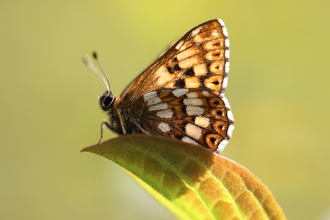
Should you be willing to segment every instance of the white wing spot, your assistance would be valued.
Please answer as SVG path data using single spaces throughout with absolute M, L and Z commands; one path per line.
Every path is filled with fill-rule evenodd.
M 186 111 L 189 116 L 198 115 L 202 115 L 204 113 L 204 109 L 200 107 L 191 106 L 187 106 Z
M 199 95 L 195 92 L 191 92 L 185 95 L 189 98 L 197 98 L 198 96 Z
M 228 99 L 224 97 L 222 97 L 223 102 L 224 100 L 225 106 L 229 109 L 230 109 L 230 105 Z M 232 118 L 228 117 L 229 119 L 233 120 L 233 116 Z M 229 112 L 229 111 L 228 110 L 228 112 Z M 227 114 L 228 114 L 228 113 L 227 112 Z M 232 116 L 232 115 L 231 114 L 231 116 Z
M 149 101 L 148 100 L 157 96 L 157 92 L 155 91 L 148 93 L 143 96 L 145 102 Z
M 227 115 L 230 120 L 233 121 L 234 121 L 233 113 L 229 110 L 228 112 L 227 110 Z
M 166 109 L 168 108 L 168 104 L 166 103 L 162 103 L 157 105 L 151 106 L 149 107 L 149 111 L 156 111 Z
M 167 110 L 159 111 L 156 113 L 157 116 L 161 118 L 170 118 L 174 115 L 173 114 L 172 110 L 168 109 Z
M 225 39 L 225 46 L 227 47 L 231 46 L 230 45 L 229 39 Z
M 205 91 L 203 91 L 202 94 L 207 97 L 209 97 L 209 92 Z
M 199 27 L 197 27 L 194 31 L 193 29 L 192 34 L 193 36 L 199 33 L 202 28 L 201 26 Z
M 192 139 L 186 136 L 182 138 L 183 143 L 184 142 L 193 144 L 198 145 L 198 143 Z
M 184 41 L 182 40 L 176 45 L 175 49 L 178 50 L 179 50 L 182 45 L 183 45 Z
M 229 141 L 224 139 L 223 139 L 219 145 L 218 146 L 217 150 L 219 154 L 224 150 Z
M 203 101 L 200 99 L 184 99 L 183 102 L 185 105 L 198 105 L 196 106 L 201 105 L 203 104 Z
M 226 27 L 224 25 L 223 28 L 223 33 L 225 37 L 228 37 L 228 32 Z
M 187 89 L 175 89 L 177 90 L 173 90 L 172 92 L 176 97 L 180 97 L 188 93 L 190 91 Z
M 171 130 L 170 126 L 166 123 L 163 122 L 158 125 L 158 129 L 165 133 Z
M 227 132 L 229 137 L 231 138 L 232 137 L 233 129 L 234 131 L 234 126 L 232 123 L 231 126 L 230 124 Z
M 147 105 L 152 105 L 156 104 L 161 103 L 161 99 L 159 97 L 156 97 L 149 99 Z
M 217 19 L 221 26 L 225 26 L 225 22 L 224 24 L 223 20 L 219 19 Z
M 187 123 L 185 127 L 185 133 L 189 136 L 197 140 L 201 138 L 202 134 L 202 129 L 198 127 L 197 126 L 190 123 Z
M 209 126 L 210 122 L 209 118 L 203 117 L 196 117 L 195 120 L 195 124 L 201 127 L 205 128 Z
M 225 57 L 229 59 L 230 55 L 230 51 L 228 50 L 226 50 L 225 53 Z
M 226 62 L 225 67 L 225 73 L 229 73 L 229 62 Z
M 228 83 L 228 77 L 226 77 L 223 79 L 222 90 L 221 88 L 222 92 L 224 92 L 227 87 Z

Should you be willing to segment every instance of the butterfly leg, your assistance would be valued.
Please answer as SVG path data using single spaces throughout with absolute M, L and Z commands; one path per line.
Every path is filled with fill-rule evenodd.
M 101 129 L 100 138 L 97 144 L 97 145 L 100 144 L 101 141 L 103 137 L 103 129 L 105 124 L 109 129 L 111 129 L 109 123 L 105 120 L 103 118 L 101 125 Z
M 123 134 L 124 136 L 126 133 L 126 128 L 125 130 L 123 119 L 121 114 L 120 109 L 116 109 L 117 113 L 121 126 Z
M 134 124 L 139 128 L 137 129 L 141 129 L 139 130 L 144 134 L 150 135 L 150 133 L 142 128 L 137 122 L 133 119 Z

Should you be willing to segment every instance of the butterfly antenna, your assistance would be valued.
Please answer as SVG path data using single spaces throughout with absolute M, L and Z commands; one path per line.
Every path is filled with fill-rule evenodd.
M 98 59 L 97 53 L 94 51 L 93 54 L 93 56 L 101 70 L 106 79 L 109 91 L 110 93 L 111 91 L 111 89 L 110 82 L 101 64 Z
M 105 74 L 106 78 L 105 80 L 103 76 L 100 72 L 99 72 L 92 62 L 89 56 L 87 55 L 86 54 L 83 58 L 84 61 L 89 69 L 100 78 L 105 85 L 108 91 L 111 92 L 110 88 L 110 84 L 108 79 L 106 75 Z M 93 53 L 94 59 L 95 57 Z M 103 72 L 103 69 L 102 70 Z

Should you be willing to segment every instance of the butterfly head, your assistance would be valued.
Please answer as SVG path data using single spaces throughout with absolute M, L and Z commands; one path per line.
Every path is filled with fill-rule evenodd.
M 103 111 L 106 111 L 109 117 L 108 119 L 108 123 L 106 123 L 107 127 L 113 131 L 119 134 L 123 134 L 122 128 L 121 126 L 119 117 L 120 117 L 118 110 L 118 101 L 116 103 L 116 98 L 114 94 L 108 91 L 99 96 L 99 103 Z
M 104 93 L 99 97 L 99 103 L 103 111 L 107 111 L 112 107 L 114 102 L 115 102 L 116 99 L 114 94 L 108 91 Z
M 103 75 L 100 73 L 91 61 L 90 57 L 87 55 L 84 56 L 83 59 L 86 64 L 102 81 L 105 85 L 107 89 L 107 91 L 100 96 L 99 97 L 99 103 L 103 111 L 106 111 L 109 116 L 109 123 L 106 123 L 107 127 L 112 130 L 119 134 L 123 134 L 123 132 L 120 124 L 119 115 L 117 108 L 117 107 L 114 106 L 119 103 L 114 101 L 116 101 L 115 93 L 114 95 L 113 92 L 112 94 L 109 80 L 100 63 L 97 56 L 96 52 L 93 52 L 93 57 L 96 61 L 103 74 Z
M 115 100 L 116 99 L 114 94 L 111 91 L 110 83 L 108 78 L 101 65 L 98 59 L 96 52 L 93 52 L 93 56 L 97 63 L 99 67 L 102 71 L 103 75 L 101 74 L 93 64 L 90 59 L 89 56 L 85 55 L 83 59 L 86 64 L 102 81 L 105 85 L 107 89 L 107 91 L 100 96 L 99 99 L 99 103 L 101 107 L 104 111 L 108 111 L 112 106 Z

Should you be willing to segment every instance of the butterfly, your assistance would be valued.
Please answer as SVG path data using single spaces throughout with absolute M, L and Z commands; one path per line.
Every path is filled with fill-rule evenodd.
M 101 107 L 109 116 L 109 122 L 103 121 L 101 128 L 105 125 L 111 130 L 120 135 L 140 133 L 150 135 L 157 135 L 177 139 L 189 143 L 205 147 L 215 152 L 221 152 L 225 147 L 231 137 L 234 126 L 234 121 L 228 100 L 223 96 L 228 82 L 229 62 L 229 43 L 227 30 L 223 21 L 219 19 L 214 19 L 199 25 L 188 32 L 167 51 L 130 83 L 122 93 L 116 96 L 112 93 L 107 75 L 104 72 L 95 52 L 93 55 L 105 77 L 100 74 L 86 55 L 84 59 L 88 67 L 102 79 L 107 88 L 106 92 L 99 97 L 99 103 Z M 102 138 L 102 130 L 100 142 Z

